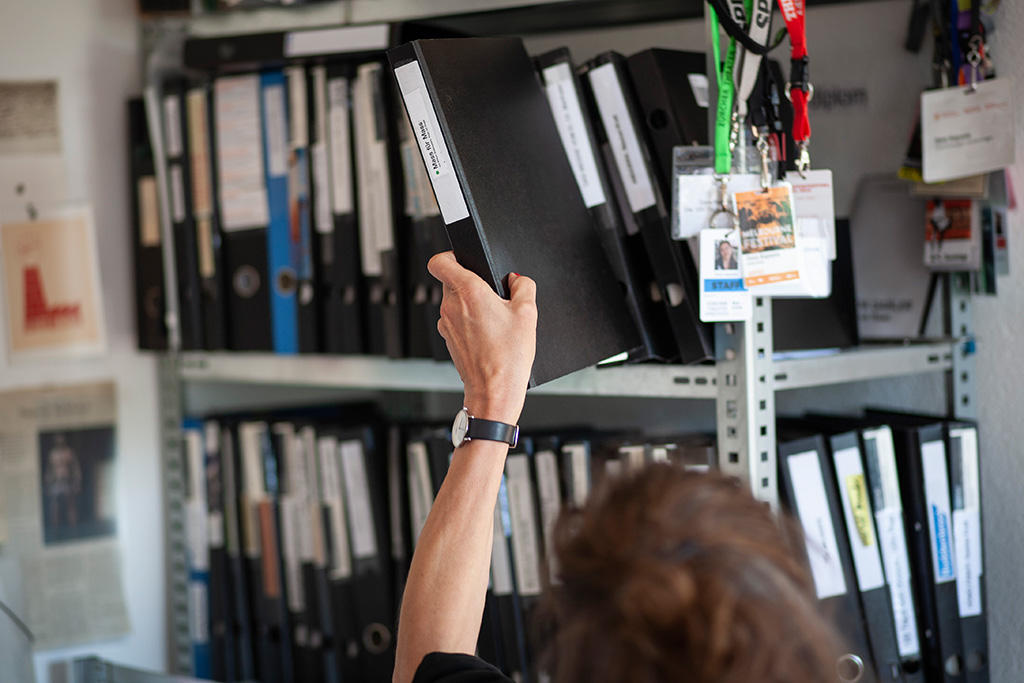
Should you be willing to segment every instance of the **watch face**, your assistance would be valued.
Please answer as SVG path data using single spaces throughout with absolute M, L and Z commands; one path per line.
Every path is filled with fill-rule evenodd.
M 457 414 L 453 423 L 451 435 L 453 446 L 457 448 L 461 445 L 465 438 L 469 425 L 469 416 L 468 411 L 464 408 Z

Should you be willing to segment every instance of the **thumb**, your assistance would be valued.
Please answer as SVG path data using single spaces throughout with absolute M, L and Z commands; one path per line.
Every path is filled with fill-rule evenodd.
M 526 303 L 535 304 L 537 287 L 535 281 L 528 277 L 520 275 L 516 273 L 510 273 L 509 278 L 510 301 L 518 303 Z

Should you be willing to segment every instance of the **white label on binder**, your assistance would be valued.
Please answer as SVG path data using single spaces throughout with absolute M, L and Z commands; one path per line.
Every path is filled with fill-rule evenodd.
M 265 226 L 269 219 L 263 163 L 259 99 L 259 77 L 254 75 L 217 78 L 215 82 L 215 111 L 217 187 L 222 228 L 227 232 Z
M 207 571 L 209 567 L 209 556 L 207 526 L 208 520 L 205 500 L 191 500 L 185 504 L 187 529 L 186 533 L 189 563 L 189 569 L 196 571 Z
M 310 148 L 314 195 L 314 204 L 313 208 L 314 226 L 316 232 L 321 234 L 333 232 L 333 223 L 331 211 L 328 159 L 326 145 L 322 142 L 316 142 Z
M 298 66 L 285 69 L 288 86 L 290 114 L 289 118 L 290 130 L 290 142 L 292 148 L 308 146 L 308 122 L 306 80 L 304 67 Z
M 332 555 L 330 562 L 332 579 L 343 579 L 352 575 L 352 570 L 347 523 L 343 501 L 338 463 L 337 440 L 331 436 L 319 439 L 318 450 L 320 465 L 322 499 L 328 510 L 330 542 Z
M 921 454 L 926 504 L 926 512 L 929 530 L 934 577 L 935 583 L 946 583 L 956 578 L 955 568 L 953 562 L 953 543 L 950 513 L 949 481 L 947 472 L 945 444 L 942 440 L 921 443 Z
M 299 515 L 300 509 L 294 497 L 287 497 L 280 500 L 280 510 L 283 545 L 282 549 L 288 606 L 291 611 L 296 612 L 303 610 L 305 604 L 299 557 L 299 532 L 300 520 Z
M 563 447 L 563 454 L 568 454 L 572 478 L 569 496 L 571 504 L 576 507 L 581 507 L 585 504 L 589 491 L 589 464 L 585 444 L 568 444 Z
M 585 204 L 589 208 L 605 203 L 606 199 L 599 179 L 597 164 L 586 128 L 583 114 L 573 74 L 568 63 L 562 62 L 548 67 L 543 70 L 546 92 L 557 128 Z
M 189 582 L 188 590 L 189 618 L 189 627 L 190 639 L 194 642 L 208 642 L 210 638 L 209 627 L 209 614 L 207 585 L 197 582 Z
M 272 176 L 281 176 L 287 174 L 287 121 L 284 86 L 278 84 L 274 84 L 263 88 L 263 94 L 267 153 L 268 173 Z
M 432 484 L 430 478 L 426 445 L 422 442 L 409 442 L 407 446 L 407 454 L 408 484 L 410 495 L 410 507 L 413 541 L 413 546 L 417 543 L 430 510 L 433 497 Z
M 183 170 L 180 163 L 175 163 L 170 165 L 170 174 L 172 219 L 176 224 L 185 220 L 185 210 L 184 187 Z
M 534 462 L 536 467 L 537 483 L 543 538 L 551 579 L 557 575 L 557 564 L 553 551 L 553 536 L 554 526 L 560 512 L 562 504 L 556 454 L 552 451 L 546 450 L 535 453 Z
M 510 595 L 513 591 L 513 584 L 507 537 L 506 538 L 500 499 L 495 505 L 494 512 L 494 525 L 491 556 L 491 574 L 492 592 L 497 596 Z
M 167 95 L 164 99 L 164 121 L 166 148 L 166 156 L 169 158 L 180 157 L 183 153 L 183 137 L 181 127 L 180 107 L 177 95 Z
M 823 599 L 845 594 L 847 589 L 838 550 L 836 535 L 825 490 L 825 483 L 817 453 L 811 451 L 786 457 L 794 494 L 797 513 L 804 531 L 806 547 L 818 599 Z
M 460 184 L 455 172 L 419 66 L 418 61 L 412 61 L 395 69 L 395 75 L 405 103 L 411 125 L 420 148 L 421 154 L 433 187 L 442 216 L 446 225 L 468 217 L 469 213 Z
M 334 214 L 345 215 L 353 212 L 352 156 L 351 145 L 351 133 L 349 95 L 349 82 L 347 78 L 333 78 L 328 82 L 329 138 L 330 149 L 329 160 L 329 172 L 331 180 L 331 207 Z
M 874 522 L 866 479 L 858 448 L 845 448 L 834 453 L 834 460 L 838 487 L 843 508 L 858 584 L 862 592 L 876 589 L 886 585 L 874 528 Z
M 140 176 L 137 182 L 137 193 L 139 198 L 138 221 L 140 245 L 146 247 L 159 246 L 161 242 L 159 219 L 157 186 L 155 175 Z
M 696 102 L 699 107 L 708 108 L 709 104 L 709 82 L 707 76 L 702 73 L 689 73 L 687 77 Z
M 637 213 L 654 205 L 656 200 L 651 179 L 647 171 L 636 131 L 633 126 L 614 64 L 608 63 L 591 70 L 588 74 L 604 127 L 633 213 Z
M 284 56 L 288 58 L 346 53 L 375 52 L 385 50 L 390 44 L 390 24 L 384 23 L 291 31 L 285 34 L 284 49 Z M 283 4 L 292 4 L 286 0 Z
M 982 614 L 981 577 L 983 573 L 983 560 L 980 512 L 980 491 L 976 429 L 970 428 L 950 429 L 950 438 L 959 440 L 961 452 L 963 507 L 953 511 L 954 543 L 959 611 L 961 617 L 976 616 Z
M 197 88 L 189 91 L 186 97 L 187 118 L 189 131 L 189 150 L 192 191 L 193 212 L 198 216 L 208 216 L 213 210 L 212 200 L 211 169 L 209 158 L 209 147 L 207 97 L 206 89 Z
M 374 91 L 379 86 L 380 64 L 372 63 L 359 66 L 358 75 L 352 87 L 353 117 L 353 126 L 356 156 L 357 180 L 356 184 L 359 207 L 358 217 L 362 268 L 365 276 L 380 277 L 383 273 L 383 252 L 391 248 L 393 240 L 393 224 L 387 143 L 380 135 L 379 121 L 383 121 L 386 113 L 376 110 Z M 376 303 L 382 292 L 371 292 L 371 299 Z
M 365 468 L 363 444 L 357 440 L 341 441 L 340 448 L 341 465 L 343 472 L 345 499 L 350 521 L 352 554 L 355 559 L 371 558 L 378 554 L 373 513 L 368 489 L 369 484 Z
M 528 456 L 524 454 L 508 455 L 506 463 L 507 485 L 512 531 L 512 545 L 518 590 L 521 596 L 535 596 L 540 594 L 541 588 L 539 547 Z

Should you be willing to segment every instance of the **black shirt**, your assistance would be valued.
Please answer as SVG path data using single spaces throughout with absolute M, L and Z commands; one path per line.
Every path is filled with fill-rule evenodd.
M 414 675 L 413 683 L 512 683 L 511 679 L 500 672 L 497 668 L 477 657 L 464 654 L 456 654 L 435 652 L 425 656 Z

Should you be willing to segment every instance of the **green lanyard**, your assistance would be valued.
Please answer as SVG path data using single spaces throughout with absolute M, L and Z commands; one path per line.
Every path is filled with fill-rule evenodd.
M 735 88 L 732 76 L 736 59 L 737 45 L 735 40 L 730 40 L 724 65 L 720 67 L 720 50 L 719 23 L 713 7 L 707 7 L 706 11 L 710 12 L 711 38 L 714 63 L 713 73 L 715 78 L 718 95 L 714 141 L 715 163 L 715 173 L 719 175 L 729 175 L 732 167 L 732 124 Z M 749 7 L 752 3 L 748 0 L 744 3 Z

